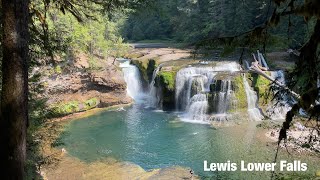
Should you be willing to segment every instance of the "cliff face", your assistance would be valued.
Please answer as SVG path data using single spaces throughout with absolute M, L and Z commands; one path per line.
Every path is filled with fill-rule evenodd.
M 97 107 L 105 107 L 122 104 L 128 104 L 132 102 L 132 99 L 126 94 L 126 85 L 121 70 L 116 65 L 112 64 L 113 59 L 106 59 L 108 60 L 101 59 L 99 63 L 99 68 L 93 69 L 88 69 L 78 64 L 79 60 L 75 61 L 70 65 L 61 65 L 59 72 L 52 72 L 43 77 L 41 80 L 45 87 L 44 97 L 48 99 L 47 103 L 49 107 L 53 109 L 54 116 L 61 116 L 91 109 Z M 42 67 L 44 72 L 51 68 L 47 67 Z M 81 64 L 85 63 L 86 59 L 82 57 Z

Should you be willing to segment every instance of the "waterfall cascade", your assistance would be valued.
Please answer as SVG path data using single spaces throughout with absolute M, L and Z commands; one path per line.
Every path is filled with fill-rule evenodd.
M 251 89 L 251 88 L 245 76 L 244 75 L 243 79 L 246 95 L 247 96 L 248 112 L 249 118 L 253 120 L 258 121 L 263 119 L 263 115 L 262 117 L 260 110 L 257 105 L 257 95 L 255 91 Z
M 160 88 L 156 86 L 156 77 L 161 68 L 161 65 L 160 65 L 153 71 L 152 80 L 149 86 L 149 94 L 148 92 L 149 97 L 148 101 L 148 105 L 153 108 L 162 108 L 161 105 L 161 90 Z
M 189 67 L 182 69 L 177 73 L 176 78 L 176 90 L 175 95 L 176 109 L 185 112 L 183 119 L 190 121 L 205 122 L 209 121 L 208 110 L 209 105 L 208 96 L 210 92 L 210 86 L 216 82 L 215 76 L 220 72 L 233 72 L 239 70 L 239 65 L 233 61 L 228 63 L 221 63 L 214 67 Z M 214 93 L 217 99 L 222 99 L 218 100 L 220 104 L 218 110 L 214 113 L 225 113 L 227 107 L 226 103 L 230 103 L 224 98 L 229 98 L 228 94 L 231 88 L 231 82 L 228 86 L 228 83 L 221 83 L 222 86 L 221 91 Z
M 222 121 L 227 120 L 230 115 L 228 111 L 233 109 L 237 109 L 237 100 L 235 97 L 234 84 L 232 72 L 240 71 L 240 66 L 235 62 L 218 62 L 215 66 L 211 67 L 207 66 L 189 66 L 178 71 L 176 75 L 175 88 L 175 96 L 176 110 L 183 112 L 182 119 L 186 121 L 201 123 L 206 123 L 210 121 Z M 127 94 L 136 101 L 141 101 L 148 107 L 160 109 L 162 108 L 162 88 L 157 83 L 156 77 L 161 69 L 161 65 L 154 70 L 151 83 L 149 85 L 149 91 L 145 94 L 143 90 L 141 77 L 139 69 L 135 66 L 130 64 L 130 60 L 121 59 L 120 63 L 127 86 Z M 243 79 L 244 87 L 247 98 L 248 114 L 251 119 L 257 121 L 263 119 L 263 116 L 257 104 L 258 100 L 256 92 L 251 88 L 247 80 L 244 75 Z M 288 102 L 290 97 L 283 97 L 282 100 L 275 103 L 267 109 L 266 114 L 272 119 L 284 119 L 286 113 L 291 107 Z M 285 80 L 283 70 L 270 73 L 272 77 L 282 84 L 285 84 Z
M 278 100 L 275 100 L 272 105 L 267 108 L 266 112 L 268 116 L 269 117 L 274 120 L 283 119 L 285 119 L 286 114 L 291 108 L 290 102 L 293 101 L 291 98 L 284 94 L 279 94 Z M 285 79 L 284 72 L 280 70 L 281 71 L 272 71 L 271 73 L 271 77 L 273 78 L 281 84 L 285 85 L 286 84 Z M 277 93 L 277 89 L 276 92 L 273 93 Z M 278 86 L 276 85 L 275 85 L 273 86 Z
M 120 63 L 120 67 L 121 67 L 123 72 L 124 78 L 127 84 L 127 94 L 131 97 L 136 101 L 140 99 L 144 95 L 142 85 L 141 76 L 139 70 L 136 66 L 130 64 L 130 60 L 121 60 Z
M 211 110 L 214 115 L 211 116 L 210 120 L 222 121 L 227 119 L 227 113 L 230 108 L 236 109 L 236 100 L 234 97 L 234 93 L 231 80 L 216 80 L 212 87 L 211 86 L 212 98 L 210 100 L 212 104 L 212 108 Z

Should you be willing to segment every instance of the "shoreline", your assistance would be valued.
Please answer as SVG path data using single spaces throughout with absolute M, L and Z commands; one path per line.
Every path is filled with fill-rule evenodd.
M 188 167 L 175 166 L 163 168 L 159 168 L 150 170 L 145 170 L 140 166 L 131 162 L 123 161 L 119 161 L 115 159 L 107 157 L 103 159 L 89 163 L 84 162 L 75 157 L 69 156 L 66 152 L 62 157 L 61 161 L 60 161 L 58 166 L 52 167 L 47 167 L 41 168 L 41 175 L 45 180 L 50 179 L 89 179 L 105 179 L 103 178 L 112 179 L 126 179 L 162 179 L 160 178 L 169 179 L 175 179 L 178 177 L 182 179 L 190 179 L 191 175 Z M 193 180 L 200 179 L 197 175 L 193 175 L 192 178 Z
M 106 107 L 100 108 L 95 108 L 85 111 L 75 113 L 67 115 L 62 117 L 49 119 L 48 121 L 49 123 L 64 122 L 76 120 L 87 117 L 97 114 L 101 112 L 107 111 L 115 108 L 128 107 L 132 105 L 133 105 L 134 102 L 133 102 L 126 104 L 122 104 L 114 105 Z

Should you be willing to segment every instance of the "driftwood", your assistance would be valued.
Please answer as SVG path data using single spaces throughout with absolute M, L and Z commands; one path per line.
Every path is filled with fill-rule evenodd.
M 283 88 L 292 94 L 295 98 L 300 99 L 301 96 L 293 91 L 283 84 L 275 79 L 268 75 L 263 71 L 256 67 L 252 67 L 250 68 L 251 70 L 252 71 L 260 75 L 261 75 L 267 79 L 273 82 L 279 86 Z

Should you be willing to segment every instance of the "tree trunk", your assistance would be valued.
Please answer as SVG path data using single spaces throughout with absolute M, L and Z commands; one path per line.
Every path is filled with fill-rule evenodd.
M 2 0 L 2 18 L 3 36 L 2 43 L 3 49 L 2 72 L 2 90 L 1 99 L 0 122 L 0 144 L 1 148 L 0 159 L 2 164 L 4 165 L 1 169 L 1 179 L 24 179 L 24 168 L 26 156 L 26 132 L 28 120 L 28 112 L 27 108 L 28 102 L 28 68 L 27 64 L 28 60 L 28 40 L 29 36 L 28 32 L 29 0 Z

